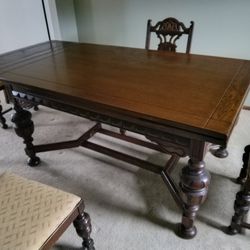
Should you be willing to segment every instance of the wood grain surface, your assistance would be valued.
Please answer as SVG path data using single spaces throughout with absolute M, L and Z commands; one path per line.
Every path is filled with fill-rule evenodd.
M 63 42 L 54 42 L 54 51 L 50 50 L 48 42 L 0 56 L 0 78 L 4 81 L 18 83 L 22 86 L 48 91 L 48 93 L 59 93 L 69 97 L 91 102 L 113 108 L 121 112 L 130 112 L 143 119 L 147 119 L 162 124 L 171 124 L 175 127 L 183 127 L 188 130 L 196 130 L 200 133 L 208 133 L 212 131 L 228 138 L 231 132 L 248 91 L 250 79 L 250 61 L 199 55 L 177 53 L 173 54 L 167 52 L 121 47 Z

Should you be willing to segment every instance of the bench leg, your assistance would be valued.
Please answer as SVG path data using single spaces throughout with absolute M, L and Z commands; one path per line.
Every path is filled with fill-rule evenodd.
M 84 203 L 82 202 L 78 208 L 79 214 L 73 223 L 77 233 L 83 240 L 82 247 L 83 245 L 83 249 L 91 250 L 95 250 L 94 243 L 93 239 L 90 236 L 92 229 L 90 217 L 85 211 L 84 213 Z

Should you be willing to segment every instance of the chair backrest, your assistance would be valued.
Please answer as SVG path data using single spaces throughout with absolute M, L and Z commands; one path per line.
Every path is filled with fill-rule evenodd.
M 188 36 L 187 40 L 186 53 L 190 53 L 191 44 L 193 31 L 194 23 L 193 21 L 189 22 L 191 23 L 190 27 L 187 28 L 183 23 L 172 17 L 168 17 L 170 18 L 167 18 L 162 21 L 157 22 L 155 26 L 152 26 L 151 21 L 152 20 L 148 20 L 147 24 L 147 28 L 146 41 L 145 48 L 148 50 L 150 46 L 150 42 L 151 34 L 152 32 L 156 34 L 160 41 L 158 45 L 158 50 L 164 50 L 169 51 L 176 52 L 176 46 L 177 48 L 176 42 L 182 35 L 186 35 Z

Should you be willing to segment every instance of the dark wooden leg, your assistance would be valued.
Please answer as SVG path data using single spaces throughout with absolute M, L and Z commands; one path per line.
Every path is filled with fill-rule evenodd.
M 1 103 L 0 106 L 0 122 L 2 123 L 2 127 L 3 129 L 7 129 L 8 127 L 6 123 L 6 120 L 3 116 L 2 111 L 3 109 Z
M 243 166 L 241 170 L 240 175 L 237 179 L 239 183 L 243 183 L 243 190 L 238 192 L 236 195 L 236 199 L 234 203 L 234 207 L 235 213 L 233 217 L 232 218 L 231 224 L 228 228 L 228 233 L 232 235 L 235 234 L 239 233 L 242 227 L 250 229 L 250 225 L 244 222 L 244 219 L 250 208 L 250 164 L 249 160 L 250 150 L 250 145 L 249 145 L 245 147 L 243 157 Z
M 36 155 L 32 141 L 33 141 L 32 135 L 34 131 L 34 125 L 31 119 L 31 114 L 28 110 L 23 110 L 20 105 L 16 102 L 14 108 L 16 112 L 12 117 L 12 121 L 15 125 L 15 131 L 18 136 L 23 138 L 24 139 L 24 143 L 26 146 L 25 151 L 28 156 L 29 156 L 28 163 L 31 166 L 36 166 L 40 163 L 40 159 Z
M 250 152 L 250 145 L 247 145 L 244 149 L 244 153 L 242 158 L 243 162 L 243 165 L 241 170 L 240 173 L 239 177 L 237 179 L 237 183 L 241 184 L 245 183 L 247 177 L 248 167 L 249 158 Z
M 228 156 L 228 152 L 225 146 L 220 146 L 220 147 L 212 152 L 213 155 L 219 158 L 226 158 Z
M 179 228 L 179 235 L 186 239 L 190 239 L 194 237 L 197 232 L 194 222 L 195 218 L 200 206 L 205 200 L 207 196 L 208 190 L 208 186 L 210 182 L 210 177 L 209 173 L 205 169 L 205 164 L 203 160 L 206 150 L 206 144 L 202 142 L 194 141 L 192 151 L 188 165 L 183 168 L 180 181 L 181 195 L 184 204 L 183 211 L 182 222 Z
M 244 219 L 249 210 L 250 206 L 250 185 L 248 185 L 248 188 L 244 188 L 244 190 L 237 193 L 236 195 L 236 199 L 234 205 L 235 214 L 234 215 L 232 218 L 231 224 L 228 228 L 228 233 L 232 235 L 239 233 L 241 229 L 244 224 Z M 249 182 L 250 180 L 250 179 L 248 180 Z
M 39 110 L 38 105 L 34 105 L 34 110 L 37 111 Z
M 94 243 L 93 239 L 90 236 L 92 229 L 90 217 L 85 211 L 84 213 L 84 203 L 82 202 L 78 209 L 79 213 L 78 217 L 75 219 L 73 223 L 77 233 L 83 240 L 82 247 L 83 245 L 83 249 L 91 250 L 95 250 Z

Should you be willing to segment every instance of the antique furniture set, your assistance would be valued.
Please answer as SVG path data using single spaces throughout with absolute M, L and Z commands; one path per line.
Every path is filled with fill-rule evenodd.
M 86 148 L 102 153 L 145 169 L 157 174 L 162 178 L 182 212 L 182 219 L 178 232 L 182 238 L 192 238 L 196 235 L 195 218 L 200 206 L 206 199 L 210 180 L 210 176 L 206 169 L 204 158 L 212 144 L 220 145 L 225 149 L 249 89 L 250 75 L 250 61 L 192 54 L 188 53 L 173 53 L 159 50 L 155 51 L 142 49 L 68 42 L 60 41 L 53 41 L 39 44 L 12 52 L 1 56 L 0 78 L 4 83 L 7 97 L 14 105 L 15 113 L 12 119 L 15 125 L 16 134 L 24 139 L 25 149 L 30 166 L 37 166 L 40 160 L 36 153 L 66 148 L 81 147 Z M 27 102 L 36 105 L 42 105 L 89 119 L 97 123 L 77 139 L 48 144 L 38 145 L 33 140 L 34 125 L 31 119 L 31 113 L 21 107 L 20 102 Z M 89 141 L 97 133 L 99 133 L 171 155 L 169 159 L 163 167 Z M 180 158 L 189 156 L 188 164 L 181 170 L 179 184 L 175 183 L 171 176 L 171 172 Z M 140 140 L 125 134 L 125 131 L 131 131 L 145 136 L 145 140 Z M 123 133 L 111 131 L 104 128 L 101 124 L 107 124 L 119 128 Z M 156 28 L 149 25 L 151 32 Z

